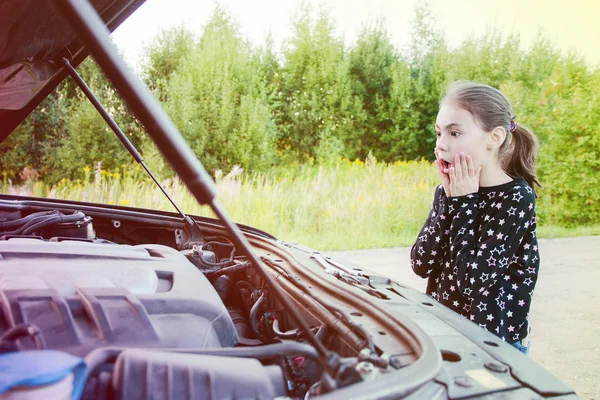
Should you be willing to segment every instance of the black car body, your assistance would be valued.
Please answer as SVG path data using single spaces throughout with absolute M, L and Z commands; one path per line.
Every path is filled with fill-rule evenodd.
M 409 398 L 413 399 L 478 398 L 492 399 L 575 398 L 574 391 L 517 350 L 422 293 L 363 268 L 343 265 L 313 250 L 278 240 L 261 230 L 233 224 L 216 199 L 213 184 L 196 157 L 156 101 L 119 58 L 106 37 L 141 4 L 141 0 L 47 0 L 27 1 L 9 0 L 0 2 L 0 140 L 4 139 L 65 78 L 79 79 L 74 68 L 91 54 L 197 200 L 212 207 L 219 219 L 116 206 L 0 195 L 0 368 L 10 373 L 0 381 L 0 392 L 29 391 L 34 398 L 45 398 L 44 390 L 66 390 L 72 398 L 161 399 L 226 398 Z M 139 163 L 144 161 L 126 139 L 120 138 Z M 103 115 L 118 135 L 108 115 Z

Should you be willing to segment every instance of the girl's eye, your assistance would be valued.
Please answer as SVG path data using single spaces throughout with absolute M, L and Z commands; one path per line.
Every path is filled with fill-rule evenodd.
M 455 137 L 458 137 L 461 133 L 457 131 L 451 131 L 451 135 Z
M 436 132 L 436 136 L 439 137 L 441 136 L 441 132 L 437 131 Z

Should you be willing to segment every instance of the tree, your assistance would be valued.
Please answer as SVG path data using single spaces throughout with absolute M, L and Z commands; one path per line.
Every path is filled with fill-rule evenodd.
M 144 50 L 144 55 L 142 63 L 142 76 L 145 82 L 160 100 L 164 102 L 167 101 L 167 96 L 166 85 L 172 75 L 177 69 L 180 64 L 182 59 L 190 53 L 195 47 L 194 34 L 183 26 L 178 26 L 170 29 L 162 30 L 154 40 Z
M 393 75 L 394 69 L 398 63 L 398 57 L 386 30 L 382 19 L 378 19 L 372 25 L 364 27 L 360 33 L 356 42 L 348 54 L 349 62 L 349 72 L 352 94 L 360 105 L 360 110 L 357 114 L 355 126 L 346 139 L 346 148 L 345 155 L 351 159 L 359 158 L 365 160 L 370 151 L 378 160 L 388 160 L 389 156 L 381 142 L 381 137 L 387 134 L 393 126 L 394 117 L 391 106 L 392 98 Z
M 435 121 L 441 98 L 445 90 L 447 81 L 446 76 L 448 52 L 447 47 L 441 32 L 436 29 L 437 23 L 430 8 L 425 3 L 418 6 L 415 11 L 410 45 L 407 58 L 401 58 L 394 71 L 392 84 L 393 102 L 392 107 L 393 127 L 387 134 L 382 137 L 382 148 L 388 150 L 383 159 L 390 161 L 401 160 L 413 160 L 422 158 L 433 159 L 433 151 L 435 144 Z
M 334 27 L 327 9 L 321 8 L 316 18 L 312 17 L 308 4 L 303 4 L 293 22 L 294 34 L 286 43 L 283 54 L 284 60 L 278 95 L 278 107 L 273 111 L 280 135 L 277 142 L 279 151 L 298 161 L 316 160 L 323 163 L 344 154 L 344 141 L 355 128 L 355 117 L 360 108 L 352 97 L 348 74 L 348 63 L 345 57 L 343 41 L 334 35 Z
M 237 164 L 249 169 L 258 170 L 268 167 L 273 161 L 273 143 L 275 135 L 275 127 L 272 121 L 266 94 L 265 82 L 257 65 L 253 60 L 250 45 L 241 35 L 238 28 L 231 18 L 218 4 L 197 43 L 181 60 L 166 85 L 169 101 L 163 104 L 177 126 L 208 170 L 228 169 Z

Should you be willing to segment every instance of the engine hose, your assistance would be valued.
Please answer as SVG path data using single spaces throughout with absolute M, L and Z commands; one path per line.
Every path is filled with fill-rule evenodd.
M 341 310 L 324 302 L 317 296 L 310 294 L 310 296 L 314 301 L 325 309 L 334 316 L 338 314 L 335 318 L 341 319 L 341 320 L 352 335 L 363 340 L 354 343 L 358 346 L 367 347 L 375 354 L 375 348 L 372 336 L 361 326 L 351 321 L 349 317 Z M 294 291 L 300 290 L 301 292 L 310 293 L 310 290 L 302 283 L 294 279 L 286 272 L 281 269 L 281 267 L 272 262 L 268 259 L 262 258 L 263 261 L 270 266 L 279 271 L 280 275 L 286 279 L 281 281 L 284 285 L 284 287 L 289 287 Z M 326 325 L 334 326 L 335 321 L 327 319 L 329 321 Z M 339 332 L 343 334 L 340 330 L 336 328 Z M 289 282 L 290 286 L 285 282 Z M 340 315 L 343 318 L 339 318 Z
M 12 342 L 20 338 L 25 337 L 31 337 L 35 343 L 38 350 L 41 350 L 45 348 L 45 344 L 42 335 L 42 333 L 38 327 L 32 324 L 20 324 L 8 330 L 0 337 L 0 341 L 5 341 Z
M 229 258 L 223 261 L 215 262 L 207 261 L 201 256 L 202 260 L 206 265 L 214 267 L 226 267 L 231 265 L 234 261 L 235 254 L 236 250 L 234 245 L 231 243 L 225 243 L 214 241 L 210 241 L 205 243 L 201 246 L 201 250 L 208 249 L 214 252 L 213 246 L 217 245 L 232 249 L 230 252 Z
M 204 275 L 211 281 L 222 275 L 230 274 L 250 267 L 250 262 L 239 262 L 239 263 L 223 268 L 209 271 Z
M 3 232 L 4 235 L 17 235 L 22 233 L 22 231 L 33 225 L 38 223 L 42 221 L 46 221 L 50 219 L 55 219 L 60 216 L 54 212 L 53 214 L 45 216 L 39 216 L 31 219 L 21 226 L 14 230 L 13 231 Z
M 53 224 L 62 222 L 62 218 L 59 216 L 51 216 L 51 217 L 40 219 L 42 220 L 33 220 L 28 223 L 27 226 L 22 227 L 15 231 L 14 235 L 26 235 L 31 233 L 35 231 L 39 227 L 47 226 Z
M 157 349 L 146 348 L 145 351 L 161 351 L 175 353 L 229 357 L 264 359 L 285 356 L 301 356 L 319 362 L 320 358 L 316 349 L 310 345 L 298 342 L 286 341 L 287 342 L 249 347 L 217 348 L 172 349 L 156 348 Z M 92 351 L 83 359 L 88 367 L 89 377 L 103 364 L 115 361 L 122 351 L 127 350 L 127 348 L 117 347 L 103 347 Z
M 239 292 L 241 288 L 245 288 L 250 293 L 254 292 L 254 288 L 249 282 L 241 280 L 241 281 L 236 282 L 234 286 L 234 290 L 237 292 Z
M 233 290 L 234 294 L 239 294 L 240 299 L 245 312 L 249 312 L 248 299 L 248 298 L 252 293 L 254 291 L 254 287 L 248 282 L 243 280 L 235 283 L 234 286 Z M 243 289 L 247 290 L 248 294 L 248 296 L 244 296 L 243 293 L 242 289 Z
M 82 212 L 77 212 L 76 214 L 64 216 L 63 214 L 57 215 L 44 216 L 34 219 L 33 219 L 18 229 L 10 232 L 4 232 L 4 235 L 25 235 L 30 234 L 35 231 L 40 229 L 45 226 L 54 224 L 59 223 L 70 222 L 74 222 L 82 220 L 86 217 Z
M 21 226 L 29 221 L 34 218 L 46 216 L 55 213 L 54 211 L 47 211 L 45 212 L 39 212 L 30 214 L 25 217 L 10 221 L 2 222 L 0 222 L 0 230 L 12 228 Z
M 58 223 L 67 223 L 81 221 L 85 218 L 85 214 L 79 212 L 72 215 L 63 216 L 59 216 L 57 221 L 42 221 L 23 230 L 22 234 L 30 234 L 46 226 L 51 225 Z
M 256 335 L 258 339 L 264 342 L 269 340 L 260 332 L 258 325 L 257 316 L 258 310 L 261 306 L 266 300 L 264 293 L 263 293 L 252 307 L 250 313 L 250 321 L 252 329 Z
M 276 319 L 274 319 L 272 327 L 274 333 L 281 339 L 293 339 L 298 337 L 298 333 L 300 333 L 296 330 L 293 330 L 285 332 L 280 331 L 279 325 L 279 321 Z
M 17 235 L 22 233 L 22 231 L 33 225 L 38 223 L 42 221 L 46 221 L 50 219 L 54 219 L 58 218 L 61 214 L 57 211 L 53 211 L 47 215 L 39 215 L 31 219 L 24 224 L 23 224 L 15 230 L 8 232 L 3 232 L 3 234 L 8 235 Z

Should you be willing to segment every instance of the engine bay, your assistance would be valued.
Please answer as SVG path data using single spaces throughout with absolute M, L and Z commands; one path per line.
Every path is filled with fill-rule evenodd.
M 301 313 L 309 323 L 313 334 L 340 358 L 336 363 L 352 365 L 343 368 L 349 382 L 362 380 L 361 373 L 372 374 L 372 369 L 363 367 L 377 361 L 382 368 L 388 365 L 377 356 L 371 336 L 341 311 L 314 299 L 299 301 L 306 287 L 283 270 L 278 255 L 259 250 L 262 260 L 280 280 L 287 293 L 296 294 L 297 310 L 285 310 L 247 258 L 236 254 L 236 246 L 216 229 L 212 233 L 209 227 L 201 242 L 191 243 L 181 226 L 163 221 L 148 223 L 132 215 L 122 219 L 98 214 L 92 217 L 80 211 L 50 210 L 28 212 L 27 208 L 0 201 L 0 343 L 4 352 L 23 352 L 57 350 L 84 359 L 89 369 L 81 398 L 146 398 L 147 393 L 161 393 L 158 398 L 192 398 L 194 393 L 209 393 L 216 398 L 246 398 L 274 398 L 279 396 L 301 398 L 331 390 L 338 383 L 323 381 L 324 368 L 317 352 L 306 342 L 304 333 L 289 318 L 290 312 Z

